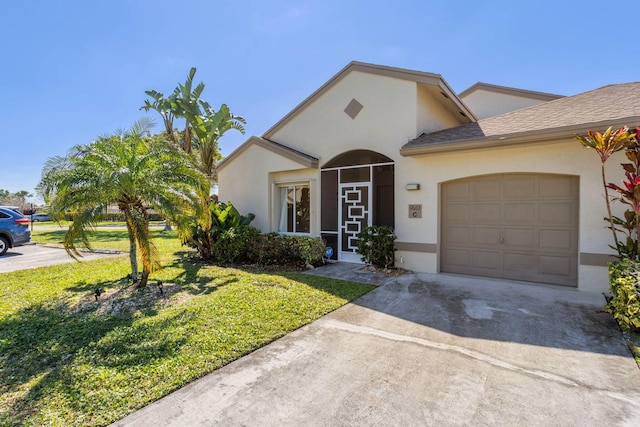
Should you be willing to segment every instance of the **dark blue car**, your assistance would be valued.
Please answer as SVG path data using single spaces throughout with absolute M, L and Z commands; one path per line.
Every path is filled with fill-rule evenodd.
M 29 226 L 30 220 L 20 213 L 14 210 L 3 207 L 0 207 L 0 256 L 4 255 L 10 247 L 12 248 L 29 242 L 31 237 Z

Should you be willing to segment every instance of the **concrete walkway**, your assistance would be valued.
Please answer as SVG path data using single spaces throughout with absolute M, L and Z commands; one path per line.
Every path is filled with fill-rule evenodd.
M 220 425 L 245 426 L 352 426 L 356 425 L 439 426 L 635 426 L 640 425 L 640 372 L 610 315 L 602 312 L 603 296 L 558 288 L 443 275 L 409 274 L 393 278 L 361 272 L 358 266 L 339 264 L 316 269 L 311 273 L 385 283 L 363 297 L 261 349 L 218 370 L 118 422 L 115 426 L 191 426 Z

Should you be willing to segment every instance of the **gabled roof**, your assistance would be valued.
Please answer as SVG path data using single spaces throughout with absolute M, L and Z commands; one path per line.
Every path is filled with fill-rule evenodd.
M 535 91 L 514 88 L 496 85 L 480 82 L 479 82 L 457 94 L 461 99 L 477 91 L 481 90 L 515 96 L 545 101 L 549 101 L 565 97 L 562 95 L 553 94 Z
M 302 111 L 334 86 L 351 72 L 354 71 L 412 81 L 432 86 L 437 86 L 445 97 L 446 101 L 452 109 L 456 109 L 471 121 L 476 119 L 472 111 L 468 109 L 442 77 L 442 75 L 411 70 L 352 61 L 307 98 L 286 115 L 272 127 L 263 134 L 263 138 L 268 139 L 272 138 L 274 134 L 288 123 Z
M 456 127 L 422 135 L 404 145 L 400 151 L 402 155 L 407 156 L 438 152 L 507 145 L 568 137 L 591 130 L 601 130 L 610 126 L 619 127 L 624 125 L 633 126 L 640 125 L 640 82 L 611 85 L 572 96 L 561 98 L 534 106 L 492 117 Z
M 216 169 L 219 171 L 234 158 L 252 146 L 255 145 L 275 153 L 298 163 L 302 166 L 309 168 L 318 168 L 319 159 L 279 143 L 255 136 L 252 136 L 217 165 Z

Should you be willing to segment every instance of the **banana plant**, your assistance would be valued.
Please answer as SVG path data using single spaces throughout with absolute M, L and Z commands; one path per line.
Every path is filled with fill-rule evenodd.
M 210 209 L 212 213 L 212 219 L 213 225 L 217 230 L 224 231 L 242 226 L 247 226 L 255 219 L 255 215 L 252 212 L 246 215 L 241 215 L 231 202 L 227 204 L 221 202 L 211 203 Z

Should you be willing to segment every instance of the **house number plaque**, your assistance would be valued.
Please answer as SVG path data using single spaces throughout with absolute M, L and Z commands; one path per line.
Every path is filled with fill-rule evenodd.
M 409 204 L 409 211 L 408 209 L 409 214 L 409 218 L 422 218 L 422 204 Z

